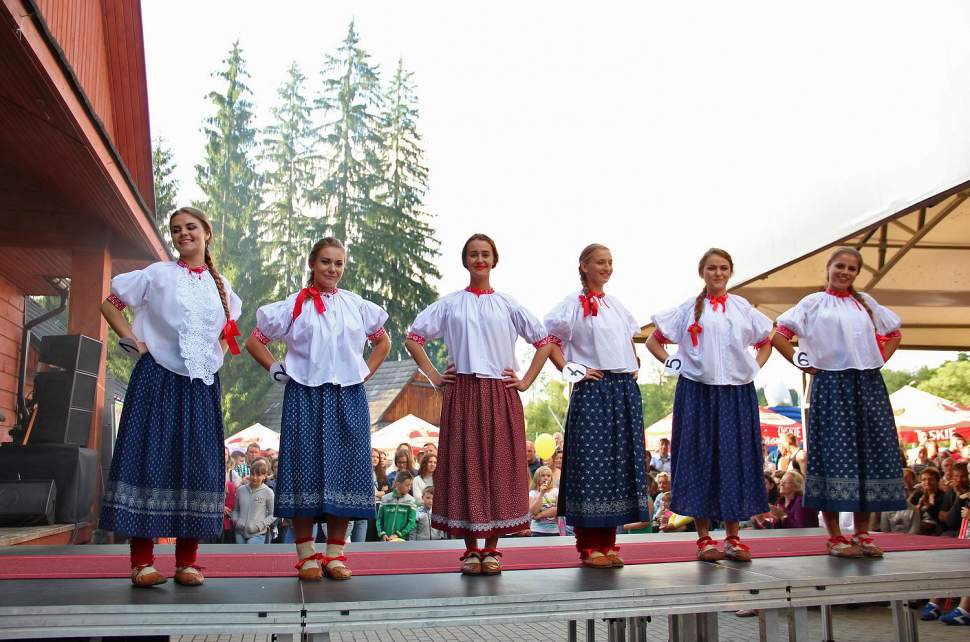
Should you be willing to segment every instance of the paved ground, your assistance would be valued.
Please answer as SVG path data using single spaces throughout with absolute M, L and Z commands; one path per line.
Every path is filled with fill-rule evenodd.
M 332 642 L 559 642 L 566 639 L 566 624 L 555 622 L 496 626 L 474 626 L 446 628 L 356 632 L 333 635 Z M 889 642 L 895 639 L 889 606 L 867 606 L 855 609 L 837 607 L 833 613 L 835 640 L 839 642 Z M 739 618 L 729 613 L 722 613 L 719 617 L 720 642 L 753 642 L 758 639 L 758 618 Z M 937 622 L 919 622 L 919 637 L 921 642 L 967 642 L 970 638 L 970 627 L 947 626 Z M 183 636 L 172 642 L 272 642 L 267 636 L 210 636 Z M 667 640 L 667 625 L 665 619 L 654 619 L 648 626 L 648 640 L 659 642 Z M 822 640 L 818 609 L 809 609 L 810 634 L 808 639 L 814 641 Z M 605 642 L 607 638 L 605 625 L 600 621 L 596 627 L 596 639 Z M 578 640 L 584 640 L 584 629 L 581 622 Z

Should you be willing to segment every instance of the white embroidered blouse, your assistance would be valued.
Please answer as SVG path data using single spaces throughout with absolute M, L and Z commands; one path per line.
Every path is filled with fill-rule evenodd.
M 110 301 L 119 309 L 130 306 L 134 314 L 133 333 L 144 343 L 157 363 L 176 374 L 202 380 L 207 385 L 211 385 L 224 360 L 224 352 L 219 340 L 227 321 L 216 284 L 210 272 L 205 267 L 190 269 L 180 261 L 165 261 L 152 264 L 143 269 L 121 274 L 112 279 Z M 237 320 L 241 311 L 241 302 L 225 277 L 221 277 L 227 297 L 231 319 Z
M 615 296 L 592 293 L 588 294 L 581 290 L 569 295 L 547 314 L 543 320 L 548 333 L 563 350 L 566 360 L 599 370 L 631 374 L 639 369 L 632 343 L 633 337 L 640 329 L 633 316 Z
M 251 333 L 263 343 L 282 339 L 286 346 L 285 368 L 288 376 L 302 385 L 314 387 L 329 383 L 341 386 L 349 386 L 362 383 L 370 371 L 362 355 L 366 341 L 377 342 L 385 333 L 383 327 L 388 317 L 385 310 L 374 303 L 346 290 L 338 289 L 333 292 L 317 292 L 307 287 L 284 300 L 262 306 L 256 312 L 257 327 Z
M 860 293 L 872 312 L 872 319 L 862 305 L 846 292 L 825 291 L 811 294 L 805 297 L 794 307 L 784 312 L 777 320 L 777 331 L 790 339 L 797 334 L 800 348 L 806 352 L 808 361 L 812 366 L 821 370 L 874 369 L 882 367 L 885 361 L 882 352 L 882 344 L 890 338 L 900 336 L 901 318 L 893 312 L 880 304 L 867 293 Z
M 652 320 L 656 327 L 655 337 L 663 343 L 676 343 L 679 347 L 676 356 L 682 360 L 680 375 L 697 382 L 712 385 L 744 385 L 752 382 L 760 369 L 751 347 L 759 349 L 768 342 L 772 327 L 772 321 L 741 296 L 729 294 L 722 297 L 704 299 L 700 320 L 695 322 L 695 311 L 696 298 L 691 298 L 678 306 L 653 316 Z
M 493 290 L 475 291 L 469 288 L 446 295 L 422 311 L 413 322 L 407 338 L 424 345 L 425 340 L 443 338 L 450 360 L 459 374 L 474 374 L 481 378 L 503 379 L 503 370 L 507 368 L 517 369 L 514 348 L 517 337 L 520 336 L 538 348 L 549 343 L 544 326 L 535 316 L 510 296 Z

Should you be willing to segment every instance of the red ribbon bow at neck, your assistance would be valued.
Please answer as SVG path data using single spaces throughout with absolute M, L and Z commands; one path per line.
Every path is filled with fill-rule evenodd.
M 240 355 L 240 350 L 234 337 L 242 336 L 235 321 L 236 320 L 228 319 L 223 329 L 223 337 L 227 343 L 229 351 L 232 355 Z
M 584 318 L 591 315 L 596 316 L 598 315 L 599 299 L 606 295 L 602 292 L 596 292 L 590 291 L 586 294 L 580 294 L 579 299 L 583 308 L 583 314 Z
M 708 299 L 712 306 L 713 311 L 717 311 L 719 303 L 720 304 L 722 312 L 726 313 L 726 306 L 727 294 L 719 296 L 709 296 Z
M 296 299 L 292 315 L 294 320 L 301 314 L 304 303 L 308 299 L 312 299 L 314 306 L 319 314 L 323 314 L 327 309 L 323 301 L 322 296 L 320 291 L 312 287 L 306 287 L 301 290 Z
M 180 259 L 178 262 L 178 266 L 185 268 L 191 274 L 196 275 L 198 279 L 202 280 L 202 274 L 208 270 L 208 266 L 204 264 L 196 267 L 190 267 L 187 263 Z

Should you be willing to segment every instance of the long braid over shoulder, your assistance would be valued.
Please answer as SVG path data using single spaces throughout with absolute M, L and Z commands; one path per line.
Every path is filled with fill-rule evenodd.
M 215 266 L 208 246 L 212 236 L 212 225 L 205 213 L 195 207 L 183 206 L 173 212 L 170 217 L 169 224 L 171 227 L 171 222 L 174 217 L 179 214 L 187 214 L 198 220 L 205 230 L 209 238 L 205 243 L 204 257 L 204 261 L 214 281 L 217 288 L 225 315 L 227 321 L 231 321 L 231 314 L 228 303 L 228 299 L 222 278 Z
M 703 274 L 706 263 L 711 256 L 719 256 L 728 262 L 732 272 L 734 267 L 731 255 L 725 250 L 718 248 L 709 248 L 702 256 L 698 264 L 698 275 L 703 278 Z M 703 311 L 704 301 L 707 295 L 706 285 L 697 296 L 694 307 L 694 322 L 698 323 Z

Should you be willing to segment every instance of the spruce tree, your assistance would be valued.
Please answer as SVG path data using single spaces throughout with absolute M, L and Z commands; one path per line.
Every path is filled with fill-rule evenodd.
M 317 158 L 314 147 L 316 133 L 311 118 L 311 105 L 304 95 L 305 77 L 295 62 L 287 70 L 287 78 L 278 91 L 279 104 L 272 109 L 273 123 L 264 130 L 262 159 L 268 164 L 264 184 L 266 197 L 270 200 L 260 221 L 264 239 L 264 255 L 276 281 L 276 297 L 281 298 L 302 287 L 306 268 L 306 253 L 314 241 L 311 234 L 311 220 L 307 215 L 308 199 L 313 188 Z
M 423 151 L 417 125 L 419 113 L 412 73 L 404 69 L 403 60 L 399 60 L 396 71 L 385 93 L 384 108 L 381 117 L 384 163 L 386 169 L 380 195 L 381 206 L 370 219 L 369 232 L 372 236 L 365 241 L 381 271 L 374 274 L 373 290 L 379 293 L 389 314 L 388 331 L 398 338 L 394 347 L 396 356 L 405 356 L 403 341 L 408 325 L 418 312 L 436 299 L 437 293 L 432 284 L 440 275 L 433 262 L 439 254 L 437 241 L 429 222 L 431 215 L 423 210 L 423 198 L 428 186 L 428 169 L 423 163 Z
M 152 158 L 155 205 L 155 221 L 160 232 L 166 240 L 170 240 L 170 234 L 168 224 L 168 218 L 178 205 L 179 182 L 173 175 L 176 169 L 173 151 L 163 138 L 156 138 L 153 145 Z
M 237 40 L 223 62 L 224 68 L 212 75 L 219 80 L 220 88 L 207 94 L 215 113 L 205 120 L 204 129 L 207 140 L 205 159 L 196 167 L 197 181 L 205 196 L 198 206 L 212 218 L 214 227 L 211 247 L 216 268 L 225 275 L 243 302 L 243 312 L 237 324 L 245 336 L 236 338 L 241 346 L 248 331 L 255 326 L 255 310 L 272 296 L 273 285 L 262 262 L 257 216 L 261 202 L 261 181 L 255 165 L 256 130 L 253 124 L 253 107 L 245 80 L 247 75 L 241 49 Z M 243 353 L 238 356 L 227 356 L 226 364 L 220 372 L 228 433 L 246 427 L 260 415 L 270 381 L 261 367 Z

